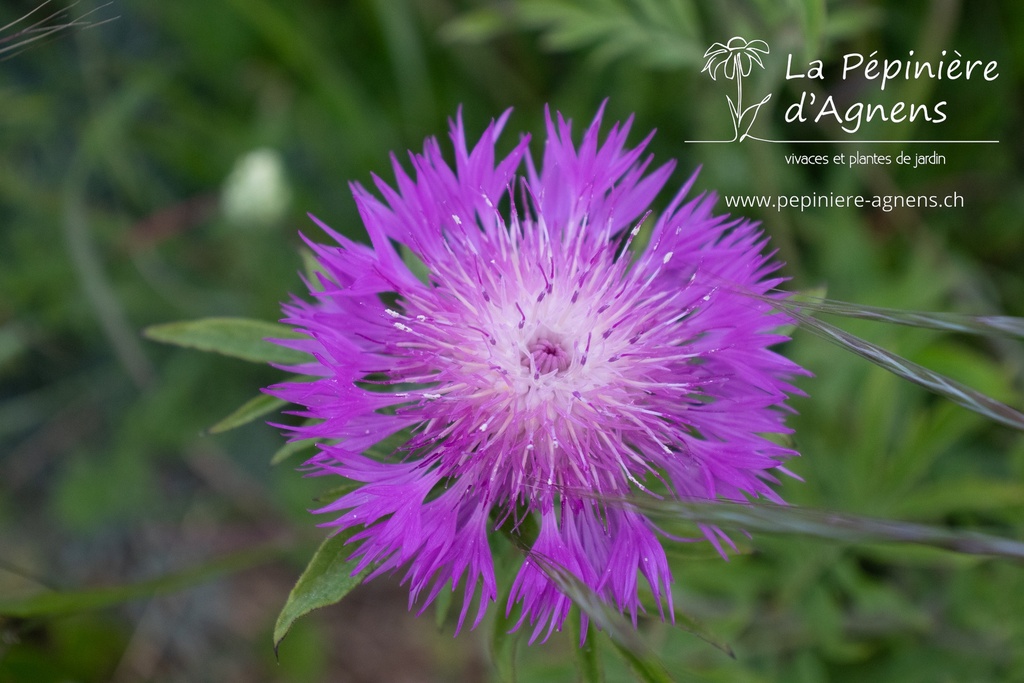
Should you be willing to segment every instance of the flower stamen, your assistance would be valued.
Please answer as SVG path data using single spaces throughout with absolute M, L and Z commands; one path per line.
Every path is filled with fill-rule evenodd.
M 572 361 L 571 357 L 556 338 L 542 334 L 535 338 L 527 347 L 530 353 L 530 357 L 523 356 L 520 361 L 525 367 L 529 367 L 531 357 L 539 375 L 546 375 L 552 373 L 562 373 L 570 367 Z

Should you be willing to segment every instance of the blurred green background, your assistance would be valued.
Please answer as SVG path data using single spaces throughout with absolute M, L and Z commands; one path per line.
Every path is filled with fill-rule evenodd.
M 307 511 L 324 484 L 268 463 L 283 439 L 262 422 L 217 435 L 208 428 L 281 374 L 273 369 L 145 341 L 140 330 L 154 323 L 216 315 L 277 319 L 279 301 L 302 290 L 299 230 L 320 239 L 306 211 L 353 236 L 362 230 L 346 183 L 390 176 L 388 153 L 420 148 L 425 135 L 446 136 L 446 120 L 461 107 L 471 136 L 508 107 L 516 108 L 502 143 L 510 149 L 522 129 L 540 139 L 545 102 L 583 126 L 607 97 L 609 122 L 636 113 L 633 142 L 657 127 L 651 149 L 660 161 L 679 158 L 674 187 L 703 164 L 697 188 L 727 194 L 961 194 L 966 206 L 957 209 L 744 211 L 764 222 L 795 289 L 821 288 L 842 301 L 910 309 L 1024 316 L 1024 4 L 1015 1 L 719 0 L 179 0 L 164 2 L 82 0 L 65 14 L 103 25 L 64 31 L 0 56 L 0 95 L 0 606 L 46 590 L 72 592 L 155 580 L 162 593 L 120 603 L 119 597 L 0 618 L 0 681 L 489 681 L 513 675 L 507 653 L 490 651 L 490 624 L 452 640 L 452 625 L 405 613 L 406 590 L 383 577 L 295 626 L 275 658 L 270 636 L 277 612 L 322 534 Z M 734 649 L 735 658 L 680 630 L 644 621 L 644 635 L 679 681 L 1022 681 L 1024 672 L 1024 568 L 1014 563 L 892 544 L 850 545 L 759 534 L 728 562 L 688 549 L 676 564 L 676 603 Z M 799 331 L 784 351 L 812 371 L 792 422 L 801 457 L 789 467 L 804 479 L 782 484 L 785 499 L 808 506 L 1024 537 L 1024 439 Z M 999 139 L 999 145 L 937 146 L 947 163 L 930 168 L 787 166 L 785 153 L 848 153 L 854 145 L 686 144 L 730 136 L 725 82 L 701 74 L 703 50 L 736 35 L 768 41 L 773 55 L 744 82 L 750 92 L 774 94 L 755 124 L 763 138 L 835 137 L 834 127 L 785 125 L 781 108 L 807 86 L 785 81 L 785 58 L 823 60 L 830 77 L 812 87 L 847 99 L 949 101 L 945 125 L 866 126 L 856 137 Z M 974 338 L 854 321 L 843 327 L 1021 408 L 1024 346 L 1013 340 Z M 835 79 L 843 54 L 934 55 L 943 49 L 1000 63 L 997 81 L 920 81 L 878 89 Z M 543 646 L 519 647 L 513 671 L 519 680 L 576 680 L 572 638 L 564 634 Z M 35 0 L 3 0 L 0 27 L 34 9 Z M 608 681 L 628 680 L 624 664 L 608 651 Z M 189 588 L 159 579 L 199 567 Z M 893 153 L 892 147 L 864 144 L 859 151 Z M 0 31 L 9 38 L 32 20 Z M 33 18 L 64 8 L 56 1 Z

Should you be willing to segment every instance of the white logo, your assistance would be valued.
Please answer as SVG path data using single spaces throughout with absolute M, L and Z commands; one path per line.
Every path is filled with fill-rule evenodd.
M 719 71 L 728 80 L 735 80 L 737 89 L 735 101 L 727 95 L 734 132 L 733 140 L 724 140 L 720 142 L 730 142 L 741 141 L 749 137 L 757 140 L 749 132 L 761 107 L 772 97 L 770 93 L 757 103 L 744 107 L 743 102 L 743 78 L 749 76 L 755 63 L 763 69 L 764 65 L 760 56 L 769 54 L 770 50 L 768 44 L 762 40 L 749 41 L 736 35 L 725 44 L 717 42 L 710 46 L 704 54 L 705 63 L 702 72 L 706 72 L 716 81 Z

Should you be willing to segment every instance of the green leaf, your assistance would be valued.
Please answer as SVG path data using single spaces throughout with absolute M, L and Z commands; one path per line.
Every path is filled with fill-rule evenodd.
M 363 486 L 363 482 L 350 479 L 345 479 L 341 485 L 332 487 L 317 495 L 314 499 L 315 502 L 333 502 Z
M 451 590 L 441 590 L 438 594 L 435 600 L 435 624 L 440 629 L 443 627 L 449 613 L 454 592 Z
M 323 287 L 319 276 L 326 273 L 316 256 L 309 248 L 304 247 L 300 249 L 300 256 L 303 263 L 303 271 L 307 281 L 313 291 L 322 291 Z
M 597 634 L 594 629 L 589 629 L 584 642 L 580 645 L 581 628 L 582 626 L 578 609 L 574 609 L 569 618 L 572 631 L 573 645 L 579 645 L 575 648 L 577 665 L 583 683 L 604 683 L 605 679 L 603 668 L 600 659 Z
M 406 442 L 410 436 L 410 430 L 402 430 L 383 439 L 366 450 L 364 455 L 379 459 L 386 459 L 392 457 L 395 450 Z M 270 465 L 276 465 L 288 459 L 293 455 L 302 451 L 315 447 L 318 443 L 318 439 L 304 439 L 287 443 L 278 450 L 271 459 Z
M 314 447 L 317 443 L 317 439 L 303 439 L 286 443 L 274 454 L 270 462 L 271 465 L 277 465 L 283 462 L 295 454 Z
M 299 364 L 310 361 L 308 354 L 268 342 L 268 338 L 300 339 L 304 336 L 281 324 L 252 319 L 226 318 L 208 318 L 155 325 L 144 329 L 144 336 L 152 340 L 216 353 L 257 363 Z
M 409 248 L 403 247 L 400 249 L 403 261 L 406 266 L 414 275 L 418 280 L 425 284 L 430 284 L 430 273 L 429 269 L 423 261 L 413 252 Z
M 277 397 L 261 393 L 251 399 L 209 428 L 210 433 L 222 433 L 246 424 L 287 404 L 287 402 Z
M 72 591 L 60 591 L 46 592 L 23 598 L 0 600 L 0 616 L 19 618 L 35 618 L 71 614 L 84 611 L 101 609 L 130 601 L 178 591 L 216 578 L 222 575 L 239 571 L 267 562 L 279 553 L 278 548 L 259 548 L 233 554 L 203 565 L 153 579 L 132 584 Z
M 494 620 L 490 642 L 490 654 L 499 679 L 505 683 L 516 683 L 518 679 L 517 674 L 516 657 L 519 643 L 521 639 L 521 631 L 511 631 L 515 625 L 515 612 L 508 614 L 503 610 L 498 609 Z M 510 590 L 505 590 L 498 604 L 507 605 L 510 597 Z
M 287 600 L 279 615 L 274 628 L 273 637 L 275 652 L 296 620 L 314 610 L 339 602 L 368 575 L 373 567 L 368 567 L 357 574 L 352 575 L 358 561 L 348 559 L 351 550 L 345 544 L 358 530 L 348 529 L 328 538 L 320 545 L 289 595 Z
M 692 634 L 726 654 L 732 659 L 736 659 L 736 655 L 729 643 L 715 633 L 702 622 L 676 609 L 673 614 L 674 616 L 674 626 Z
M 541 569 L 578 608 L 586 614 L 591 623 L 608 635 L 616 644 L 635 653 L 637 658 L 652 662 L 657 661 L 647 642 L 640 636 L 629 621 L 618 611 L 589 586 L 564 567 L 534 551 L 527 551 L 525 562 L 532 562 Z
M 614 645 L 619 653 L 625 660 L 636 675 L 646 683 L 675 683 L 660 661 L 652 656 L 647 656 L 613 640 Z

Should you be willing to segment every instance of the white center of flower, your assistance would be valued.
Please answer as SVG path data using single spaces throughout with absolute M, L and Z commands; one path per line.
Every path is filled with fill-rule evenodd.
M 572 358 L 565 350 L 559 340 L 555 336 L 540 334 L 527 346 L 538 373 L 544 376 L 553 372 L 559 373 L 563 372 L 570 366 Z M 521 364 L 525 367 L 530 367 L 530 358 L 523 354 L 521 358 Z

